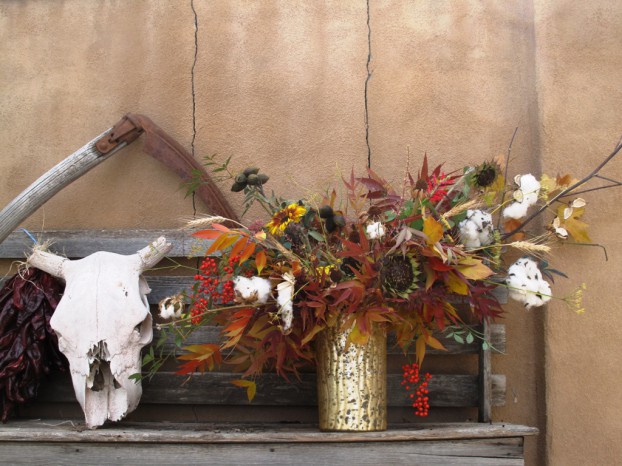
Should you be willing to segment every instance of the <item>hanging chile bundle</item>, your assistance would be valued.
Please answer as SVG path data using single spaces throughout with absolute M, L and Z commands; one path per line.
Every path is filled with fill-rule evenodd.
M 30 268 L 21 274 L 17 274 L 7 281 L 0 291 L 0 412 L 2 423 L 6 422 L 16 404 L 35 399 L 41 379 L 53 370 L 66 370 L 67 361 L 58 349 L 56 336 L 50 326 L 50 320 L 63 292 L 63 283 L 41 270 Z

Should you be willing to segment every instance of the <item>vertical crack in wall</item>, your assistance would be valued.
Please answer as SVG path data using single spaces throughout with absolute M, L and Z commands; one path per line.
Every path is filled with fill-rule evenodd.
M 195 69 L 197 61 L 198 51 L 198 16 L 194 4 L 194 0 L 191 0 L 190 4 L 194 17 L 194 55 L 191 70 L 191 83 L 192 105 L 192 129 L 191 152 L 194 158 L 195 152 L 196 126 L 196 105 L 195 82 Z
M 195 81 L 195 69 L 197 61 L 198 51 L 198 16 L 194 4 L 194 0 L 190 0 L 190 4 L 194 17 L 194 53 L 193 62 L 191 68 L 191 86 L 192 108 L 192 128 L 191 151 L 193 158 L 195 157 L 195 153 L 196 125 L 196 104 Z M 197 212 L 195 191 L 192 191 L 192 199 L 193 217 L 196 217 Z
M 372 57 L 371 52 L 371 37 L 370 14 L 370 5 L 369 0 L 366 1 L 367 8 L 367 20 L 368 42 L 368 52 L 366 64 L 366 69 L 367 73 L 365 81 L 364 92 L 364 112 L 365 134 L 365 139 L 367 147 L 367 164 L 368 168 L 371 168 L 371 148 L 369 140 L 369 118 L 368 97 L 369 83 L 372 75 L 370 65 Z

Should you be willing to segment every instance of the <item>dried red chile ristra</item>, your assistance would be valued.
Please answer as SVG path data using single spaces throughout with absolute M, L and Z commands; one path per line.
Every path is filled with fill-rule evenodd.
M 5 423 L 16 404 L 26 402 L 36 397 L 41 378 L 54 370 L 65 371 L 68 365 L 66 359 L 58 350 L 57 338 L 50 325 L 50 320 L 63 293 L 64 285 L 59 280 L 44 272 L 31 267 L 22 275 L 16 275 L 6 282 L 0 291 L 0 413 L 2 422 Z

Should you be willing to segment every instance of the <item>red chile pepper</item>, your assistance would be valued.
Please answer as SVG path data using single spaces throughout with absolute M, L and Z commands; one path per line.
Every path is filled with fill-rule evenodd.
M 48 274 L 37 269 L 31 268 L 22 275 L 16 275 L 6 282 L 0 291 L 0 417 L 3 423 L 7 421 L 16 404 L 26 402 L 36 397 L 41 378 L 52 370 L 67 370 L 67 361 L 58 349 L 57 339 L 50 325 L 50 319 L 63 293 L 63 285 L 60 281 Z

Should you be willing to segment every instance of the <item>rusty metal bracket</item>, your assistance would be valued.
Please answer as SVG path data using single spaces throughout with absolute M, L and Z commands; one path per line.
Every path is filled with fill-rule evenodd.
M 123 143 L 130 144 L 140 136 L 144 131 L 140 125 L 140 124 L 133 120 L 129 114 L 123 117 L 120 121 L 116 123 L 110 131 L 97 141 L 95 145 L 98 151 L 103 155 L 108 153 L 120 144 Z

